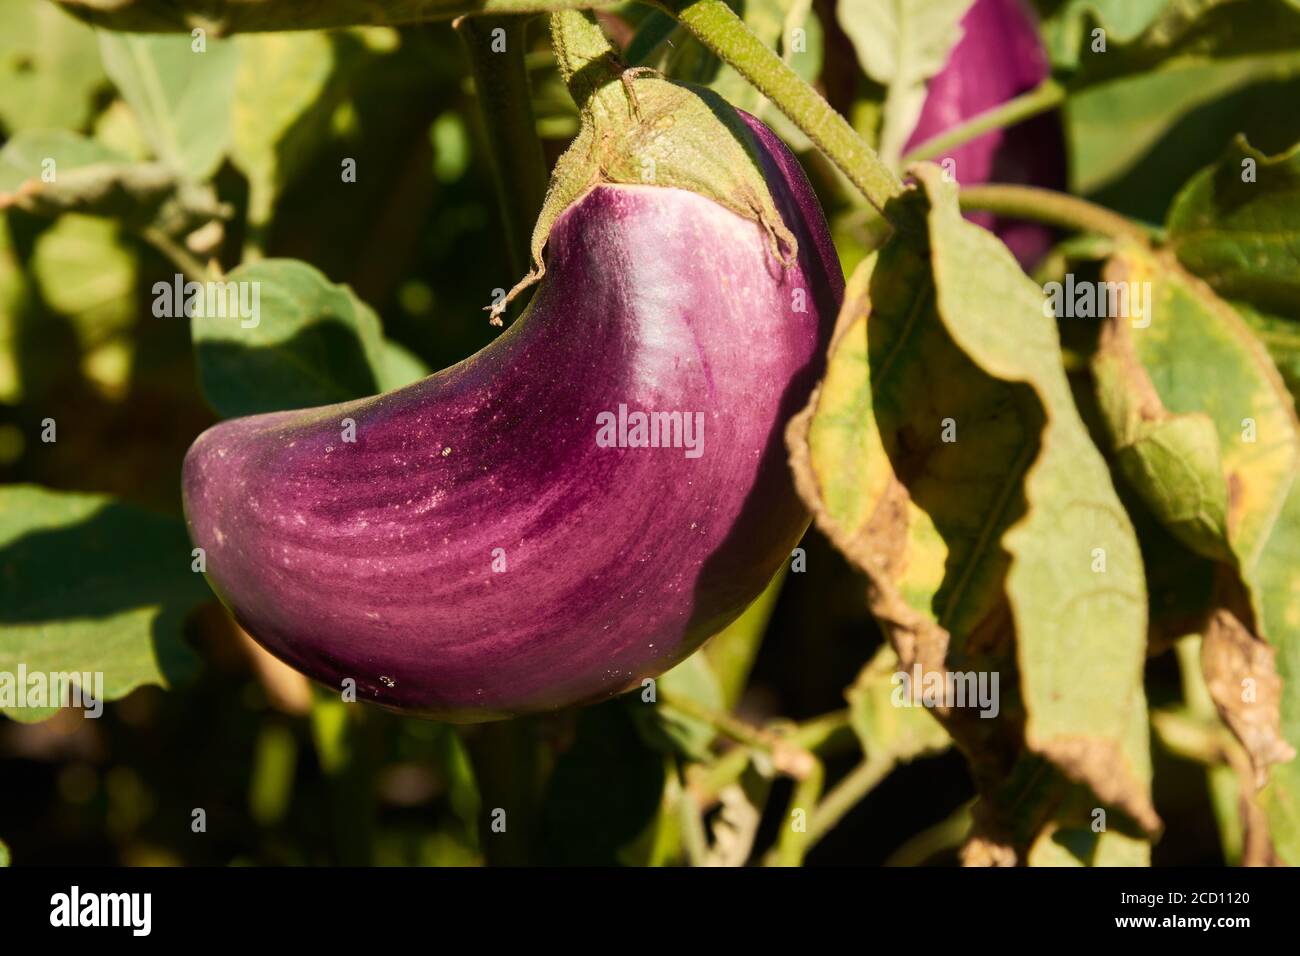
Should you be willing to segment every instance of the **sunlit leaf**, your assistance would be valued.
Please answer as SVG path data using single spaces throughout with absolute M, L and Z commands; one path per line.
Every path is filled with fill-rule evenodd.
M 264 260 L 232 270 L 218 286 L 214 299 L 228 303 L 223 313 L 206 307 L 192 318 L 192 333 L 204 396 L 217 411 L 227 417 L 328 404 L 378 393 L 388 363 L 378 317 L 345 286 L 335 285 L 310 265 L 292 260 Z
M 96 91 L 108 83 L 99 61 L 94 31 L 45 0 L 8 0 L 0 9 L 0 124 L 10 135 L 35 127 L 81 129 L 88 118 Z
M 223 218 L 226 212 L 210 187 L 193 184 L 181 179 L 171 166 L 156 162 L 135 162 L 119 155 L 97 141 L 66 131 L 31 130 L 18 133 L 0 148 L 0 210 L 12 207 L 37 215 L 54 216 L 73 212 L 115 219 L 133 231 L 144 232 L 153 229 L 170 236 L 182 236 L 210 222 Z
M 1205 284 L 1184 272 L 1172 256 L 1129 245 L 1119 249 L 1107 268 L 1107 281 L 1143 284 L 1152 291 L 1149 314 L 1139 322 L 1124 316 L 1112 317 L 1098 359 L 1102 409 L 1114 419 L 1120 409 L 1140 403 L 1163 428 L 1178 420 L 1204 422 L 1214 430 L 1209 440 L 1182 447 L 1183 455 L 1149 459 L 1147 470 L 1125 469 L 1126 476 L 1168 528 L 1201 553 L 1220 559 L 1245 590 L 1239 599 L 1236 585 L 1220 583 L 1214 592 L 1218 606 L 1205 624 L 1202 667 L 1219 712 L 1242 740 L 1262 781 L 1275 764 L 1270 816 L 1280 815 L 1278 852 L 1292 859 L 1297 849 L 1285 823 L 1294 813 L 1295 753 L 1300 734 L 1300 586 L 1300 489 L 1295 486 L 1300 463 L 1300 428 L 1293 401 L 1265 350 L 1236 312 Z M 1170 515 L 1189 513 L 1217 475 L 1225 488 L 1214 491 L 1215 510 L 1227 506 L 1226 521 L 1202 522 L 1194 539 Z M 1121 434 L 1130 425 L 1112 420 L 1112 433 Z M 1243 680 L 1255 689 L 1251 696 L 1240 693 Z
M 225 155 L 230 140 L 231 114 L 239 48 L 231 42 L 205 37 L 200 50 L 199 41 L 188 35 L 176 36 L 99 32 L 100 50 L 105 69 L 133 111 L 157 158 L 192 180 L 205 180 L 217 169 Z
M 180 639 L 187 611 L 210 596 L 202 575 L 192 570 L 191 546 L 182 521 L 147 512 L 103 496 L 58 492 L 26 485 L 0 487 L 0 673 L 100 673 L 104 699 L 118 699 L 143 684 L 169 685 L 192 670 L 193 656 Z M 16 720 L 29 721 L 50 717 L 54 707 L 0 707 Z
M 832 541 L 872 578 L 871 608 L 889 633 L 906 671 L 919 661 L 924 672 L 992 668 L 1013 625 L 1026 744 L 1151 831 L 1159 825 L 1151 805 L 1142 672 L 1146 641 L 1146 595 L 1136 538 L 1102 461 L 1075 409 L 1065 375 L 1055 325 L 1044 313 L 1042 293 L 995 237 L 960 218 L 952 188 L 933 166 L 916 171 L 928 194 L 928 256 L 918 237 L 897 235 L 850 282 L 826 377 L 808 410 L 791 425 L 790 438 L 801 491 Z M 989 740 L 978 716 L 956 725 L 947 717 L 948 731 Z
M 1219 162 L 1195 176 L 1179 194 L 1168 215 L 1169 242 L 1180 262 L 1226 297 L 1246 301 L 1257 307 L 1300 317 L 1300 144 L 1277 156 L 1268 156 L 1239 137 Z

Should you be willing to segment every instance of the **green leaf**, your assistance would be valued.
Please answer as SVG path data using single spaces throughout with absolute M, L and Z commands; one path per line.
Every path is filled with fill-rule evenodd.
M 1296 433 L 1294 406 L 1264 350 L 1229 306 L 1166 259 L 1133 246 L 1124 246 L 1108 264 L 1106 276 L 1109 281 L 1151 284 L 1151 324 L 1127 331 L 1136 361 L 1149 377 L 1155 400 L 1175 416 L 1195 415 L 1212 423 L 1216 436 L 1207 445 L 1217 453 L 1218 469 L 1232 489 L 1229 542 L 1245 573 L 1257 564 L 1300 464 L 1300 438 Z M 1165 476 L 1161 483 L 1168 489 L 1180 480 Z
M 327 129 L 331 113 L 318 102 L 326 90 L 334 64 L 334 48 L 328 36 L 319 32 L 243 35 L 236 40 L 240 53 L 233 105 L 233 160 L 250 181 L 250 221 L 261 226 L 269 221 L 272 204 L 282 188 L 309 157 L 311 149 Z
M 14 200 L 14 195 L 26 184 L 29 190 L 48 190 L 60 188 L 59 178 L 63 173 L 85 167 L 123 162 L 123 158 L 97 141 L 67 130 L 22 130 L 8 139 L 0 151 L 0 203 Z
M 39 0 L 10 0 L 0 7 L 0 123 L 9 135 L 34 127 L 82 128 L 88 120 L 95 93 L 108 82 L 98 58 L 94 31 L 69 16 L 53 4 Z
M 192 180 L 205 180 L 215 172 L 225 156 L 230 139 L 231 115 L 239 48 L 232 42 L 206 39 L 198 50 L 199 41 L 190 37 L 100 32 L 99 39 L 104 68 L 132 109 L 157 158 Z
M 850 707 L 851 724 L 867 757 L 871 759 L 885 759 L 892 763 L 907 762 L 918 757 L 943 752 L 951 745 L 951 739 L 942 726 L 925 707 L 900 705 L 896 699 L 901 687 L 896 677 L 900 670 L 897 654 L 887 645 L 882 647 L 860 673 L 846 694 Z
M 1256 336 L 1265 346 L 1287 385 L 1293 397 L 1300 396 L 1300 319 L 1291 319 L 1262 312 L 1244 302 L 1236 301 L 1231 304 Z
M 1019 690 L 1002 685 L 1004 712 L 1024 704 L 1024 744 L 1151 830 L 1159 825 L 1151 805 L 1142 675 L 1146 642 L 1146 605 L 1143 573 L 1134 531 L 1071 399 L 1054 322 L 1044 314 L 1042 291 L 1024 275 L 999 240 L 960 217 L 953 186 L 942 183 L 937 167 L 916 170 L 931 200 L 926 218 L 929 248 L 915 232 L 898 233 L 851 280 L 825 379 L 807 410 L 790 425 L 789 438 L 800 491 L 831 540 L 871 577 L 871 609 L 890 635 L 904 670 L 1019 672 Z M 955 714 L 942 718 L 968 754 L 999 747 L 1013 760 L 1019 736 L 1002 722 Z M 1015 631 L 1015 665 L 998 654 L 1009 615 Z
M 162 163 L 135 163 L 97 142 L 68 131 L 29 130 L 18 133 L 0 148 L 0 211 L 12 206 L 33 214 L 47 216 L 76 213 L 112 218 L 138 233 L 152 228 L 171 236 L 184 235 L 227 214 L 210 187 L 183 182 L 171 167 Z
M 1093 41 L 1092 30 L 1099 26 L 1104 32 L 1108 51 L 1112 44 L 1124 45 L 1132 42 L 1154 23 L 1168 5 L 1168 0 L 1064 0 L 1051 15 L 1044 18 L 1042 24 L 1043 34 L 1053 65 L 1072 70 L 1080 65 L 1081 47 L 1089 50 Z
M 1005 247 L 987 232 L 961 219 L 954 185 L 945 183 L 937 167 L 926 166 L 916 172 L 931 199 L 929 221 L 938 310 L 954 340 L 974 361 L 1004 381 L 1027 383 L 1045 415 L 1041 448 L 1025 479 L 1026 515 L 1002 540 L 1011 560 L 1005 583 L 1017 634 L 1017 655 L 1027 718 L 1025 735 L 1029 748 L 1048 757 L 1073 779 L 1089 784 L 1099 796 L 1121 806 L 1149 831 L 1160 826 L 1150 800 L 1150 769 L 1142 678 L 1146 649 L 1146 595 L 1141 559 L 1132 525 L 1113 488 L 1108 469 L 1076 411 L 1062 366 L 1055 324 L 1043 314 L 1041 289 L 1023 275 Z
M 201 574 L 191 571 L 191 546 L 181 520 L 154 514 L 103 496 L 53 491 L 28 485 L 0 487 L 0 672 L 16 674 L 21 666 L 29 673 L 102 673 L 104 699 L 116 699 L 145 684 L 169 685 L 191 672 L 194 657 L 181 640 L 183 621 L 189 610 L 211 596 Z M 0 710 L 20 721 L 44 720 L 54 709 L 7 706 Z
M 961 35 L 960 24 L 973 0 L 929 0 L 925 4 L 907 0 L 843 0 L 836 9 L 840 25 L 852 42 L 860 64 L 870 78 L 886 87 L 880 151 L 886 162 L 896 164 L 908 139 L 920 117 L 926 94 L 925 82 L 941 70 Z
M 1169 244 L 1183 265 L 1208 282 L 1222 296 L 1246 301 L 1257 307 L 1300 317 L 1300 143 L 1278 156 L 1269 156 L 1251 147 L 1244 137 L 1237 138 L 1220 162 L 1196 175 L 1177 197 L 1168 217 Z
M 1240 128 L 1250 114 L 1244 92 L 1240 102 L 1229 97 L 1260 84 L 1300 76 L 1300 55 L 1293 51 L 1219 60 L 1177 60 L 1156 71 L 1108 81 L 1071 94 L 1064 107 L 1071 172 L 1071 191 L 1089 194 L 1116 187 L 1123 178 L 1135 176 L 1142 161 L 1156 150 L 1162 162 L 1151 172 L 1149 189 L 1157 196 L 1142 211 L 1149 216 L 1153 209 L 1163 211 L 1165 201 L 1173 195 L 1172 187 L 1219 154 L 1223 143 Z M 1265 110 L 1253 125 L 1262 126 L 1296 123 L 1280 103 L 1277 112 Z M 1286 86 L 1282 104 L 1294 101 L 1293 86 Z M 1165 142 L 1176 144 L 1167 150 L 1161 148 Z
M 1164 406 L 1134 352 L 1128 315 L 1113 319 L 1104 326 L 1092 366 L 1101 411 L 1110 434 L 1119 470 L 1139 493 L 1150 511 L 1172 534 L 1195 553 L 1216 560 L 1232 560 L 1228 539 L 1229 492 L 1220 457 L 1219 438 L 1213 420 L 1203 413 L 1172 414 Z M 1127 283 L 1132 277 L 1113 260 L 1106 273 L 1106 282 Z
M 1129 382 L 1160 415 L 1195 416 L 1212 424 L 1214 438 L 1199 448 L 1198 474 L 1216 471 L 1230 490 L 1220 558 L 1246 588 L 1238 599 L 1236 585 L 1220 584 L 1216 591 L 1217 609 L 1206 624 L 1201 664 L 1221 715 L 1241 740 L 1262 780 L 1268 764 L 1285 763 L 1288 769 L 1275 768 L 1269 818 L 1279 817 L 1278 832 L 1284 834 L 1297 798 L 1294 752 L 1300 740 L 1300 505 L 1296 476 L 1300 466 L 1300 428 L 1293 401 L 1265 350 L 1234 310 L 1203 283 L 1184 272 L 1171 255 L 1127 245 L 1118 250 L 1107 269 L 1107 280 L 1151 284 L 1150 326 L 1131 329 L 1126 347 L 1135 365 Z M 1151 503 L 1186 479 L 1187 469 L 1166 468 L 1143 475 L 1125 472 L 1159 518 L 1162 512 Z M 1294 861 L 1300 844 L 1276 836 L 1278 853 Z M 1099 387 L 1122 387 L 1122 377 L 1099 375 Z M 1241 679 L 1250 678 L 1257 692 L 1248 699 L 1240 693 Z M 1116 403 L 1102 396 L 1103 411 L 1113 409 Z M 1114 318 L 1112 329 L 1128 319 Z
M 1148 867 L 1151 863 L 1151 846 L 1147 841 L 1127 835 L 1117 830 L 1096 832 L 1085 826 L 1066 827 L 1053 825 L 1043 833 L 1031 848 L 1027 860 L 1028 865 L 1034 867 L 1072 867 L 1091 866 L 1114 867 Z
M 8 867 L 11 862 L 11 857 L 9 849 L 2 839 L 0 842 L 0 867 Z
M 1043 32 L 1054 67 L 1070 71 L 1069 84 L 1076 89 L 1100 80 L 1146 72 L 1171 60 L 1223 58 L 1293 49 L 1300 34 L 1300 8 L 1291 0 L 1191 0 L 1182 3 L 1165 0 L 1064 0 L 1043 20 Z
M 379 377 L 379 390 L 385 392 L 410 385 L 428 376 L 431 372 L 428 366 L 421 358 L 399 343 L 393 340 L 385 339 L 383 345 L 383 362 Z
M 692 759 L 703 760 L 710 756 L 710 746 L 717 734 L 711 724 L 672 709 L 670 701 L 675 698 L 688 700 L 714 712 L 727 710 L 723 689 L 704 652 L 699 650 L 657 679 L 657 683 L 666 698 L 662 705 L 642 703 L 639 697 L 632 697 L 629 706 L 639 707 L 638 714 L 648 711 L 654 715 L 656 729 L 678 750 Z
M 379 390 L 388 362 L 378 317 L 345 286 L 335 285 L 313 267 L 295 260 L 264 260 L 235 269 L 224 278 L 225 289 L 235 289 L 248 306 L 257 305 L 257 318 L 228 315 L 196 314 L 192 320 L 192 336 L 198 360 L 200 382 L 207 401 L 224 417 L 329 404 L 372 395 Z

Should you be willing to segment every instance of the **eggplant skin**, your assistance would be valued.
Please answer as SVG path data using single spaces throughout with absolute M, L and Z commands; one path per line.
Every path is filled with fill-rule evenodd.
M 186 516 L 194 543 L 205 550 L 208 581 L 242 626 L 277 657 L 331 688 L 354 679 L 358 699 L 427 717 L 468 722 L 549 710 L 611 696 L 669 669 L 735 618 L 758 596 L 807 528 L 808 516 L 794 490 L 783 444 L 783 425 L 809 398 L 843 294 L 843 278 L 821 210 L 796 160 L 766 127 L 745 115 L 779 211 L 799 242 L 798 261 L 782 265 L 764 228 L 691 191 L 653 186 L 598 186 L 562 214 L 550 235 L 547 272 L 525 314 L 493 343 L 465 361 L 400 390 L 351 403 L 229 420 L 198 436 L 182 470 Z M 703 415 L 702 454 L 683 447 L 602 447 L 597 441 L 599 414 L 638 410 Z M 355 421 L 355 442 L 342 441 L 345 417 Z
M 975 0 L 961 22 L 963 33 L 940 72 L 930 79 L 921 115 L 905 149 L 911 149 L 978 114 L 1034 89 L 1049 76 L 1050 66 L 1034 15 L 1025 0 Z M 956 175 L 961 183 L 971 185 L 988 182 L 1011 183 L 1062 189 L 1066 186 L 1065 144 L 1059 116 L 1048 112 L 1010 128 L 991 131 L 944 154 L 956 161 Z M 1042 225 L 997 217 L 987 213 L 972 213 L 969 218 L 1000 236 L 1022 264 L 1033 265 L 1052 245 L 1053 231 Z

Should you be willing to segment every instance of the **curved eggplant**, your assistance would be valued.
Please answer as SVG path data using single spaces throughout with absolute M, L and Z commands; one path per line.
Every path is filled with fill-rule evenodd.
M 472 721 L 545 710 L 613 695 L 671 667 L 740 614 L 765 586 L 806 529 L 808 516 L 794 491 L 782 442 L 783 425 L 808 399 L 844 286 L 821 210 L 793 156 L 762 123 L 747 116 L 773 201 L 799 246 L 796 260 L 783 264 L 762 226 L 693 191 L 659 186 L 598 184 L 560 214 L 549 234 L 546 274 L 524 315 L 480 353 L 411 386 L 381 396 L 332 406 L 231 420 L 203 432 L 186 456 L 183 481 L 186 513 L 194 542 L 205 549 L 209 580 L 243 627 L 278 657 L 330 687 L 353 678 L 359 699 L 442 719 Z M 345 418 L 355 422 L 355 441 L 345 441 Z

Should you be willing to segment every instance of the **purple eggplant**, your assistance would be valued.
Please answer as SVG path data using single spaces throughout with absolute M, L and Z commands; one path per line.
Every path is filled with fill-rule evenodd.
M 962 20 L 963 34 L 942 70 L 929 81 L 922 114 L 905 148 L 909 150 L 976 115 L 1037 87 L 1049 76 L 1049 65 L 1035 18 L 1023 0 L 976 0 Z M 1062 190 L 1066 179 L 1064 140 L 1058 116 L 1046 113 L 1007 129 L 991 131 L 944 154 L 956 161 L 956 177 L 966 185 L 990 182 L 1016 183 Z M 1051 246 L 1053 231 L 1041 225 L 974 212 L 969 218 L 998 234 L 1023 264 L 1034 263 Z
M 226 421 L 200 435 L 185 458 L 183 482 L 186 513 L 194 543 L 205 549 L 209 581 L 242 626 L 276 656 L 330 687 L 354 679 L 358 699 L 441 719 L 473 721 L 547 710 L 611 696 L 673 666 L 739 615 L 764 588 L 807 527 L 808 517 L 793 488 L 782 440 L 783 425 L 808 399 L 843 292 L 843 279 L 821 210 L 795 159 L 766 127 L 747 116 L 773 199 L 800 250 L 794 263 L 780 262 L 763 227 L 692 191 L 656 186 L 598 185 L 564 211 L 550 231 L 546 274 L 524 315 L 483 351 L 412 386 L 365 400 Z M 355 441 L 343 441 L 346 418 L 355 422 Z

